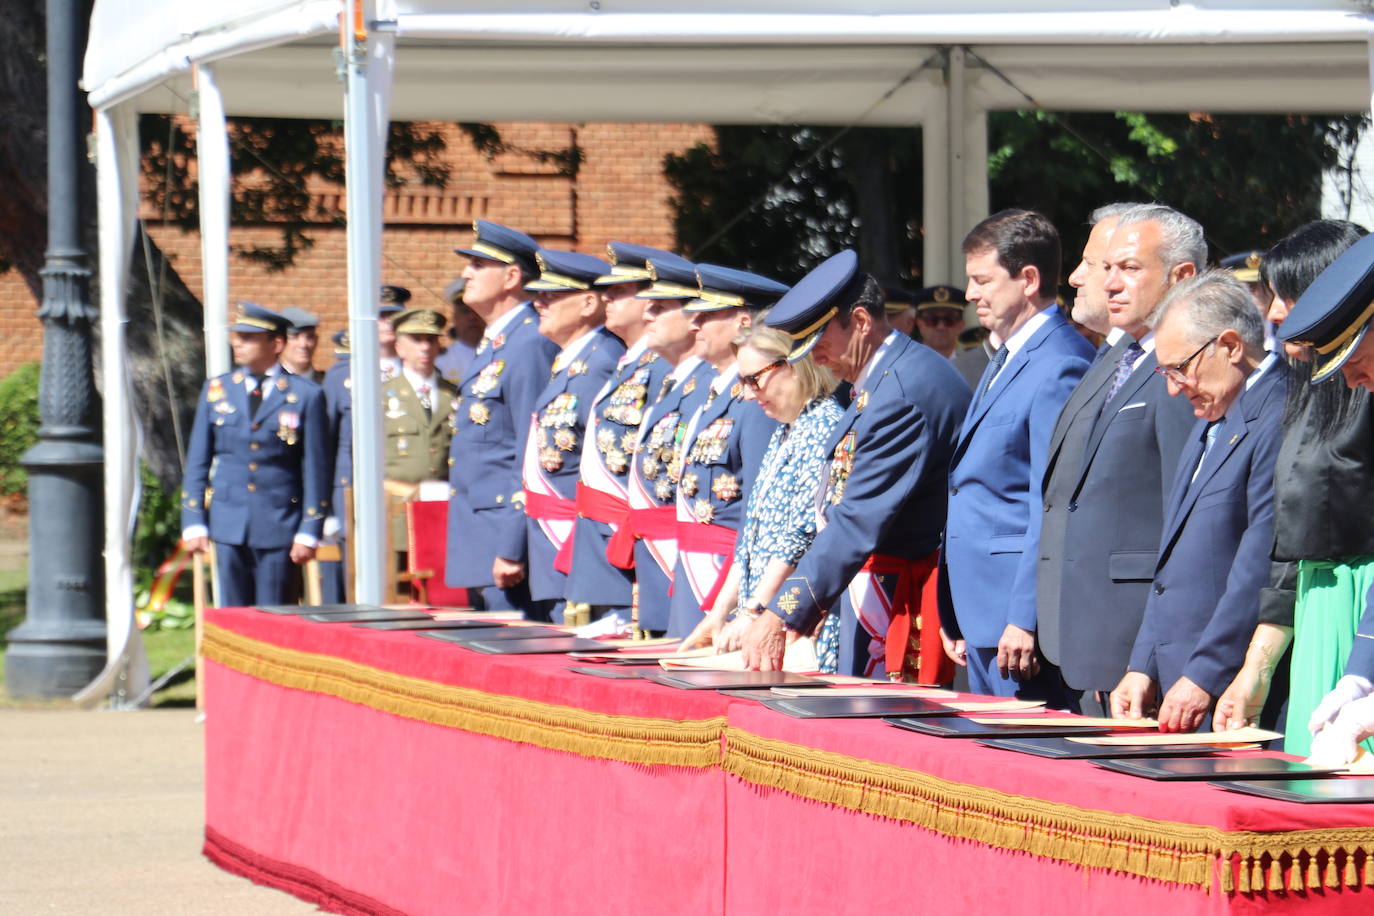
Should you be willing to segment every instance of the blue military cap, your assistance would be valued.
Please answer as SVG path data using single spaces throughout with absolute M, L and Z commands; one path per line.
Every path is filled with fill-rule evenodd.
M 525 285 L 527 291 L 538 292 L 583 290 L 591 289 L 596 280 L 607 273 L 611 267 L 606 262 L 591 255 L 574 252 L 550 249 L 540 249 L 535 257 L 540 276 Z
M 702 264 L 697 266 L 697 277 L 701 288 L 696 299 L 684 305 L 684 312 L 707 312 L 739 307 L 743 307 L 757 311 L 771 306 L 789 290 L 786 285 L 755 273 L 713 264 Z
M 857 254 L 852 250 L 846 249 L 827 259 L 805 276 L 780 299 L 765 318 L 765 325 L 781 330 L 793 337 L 793 347 L 788 359 L 794 362 L 810 352 L 827 324 L 837 313 L 840 303 L 837 298 L 859 275 Z
M 952 286 L 944 285 L 934 285 L 920 290 L 914 295 L 912 303 L 918 313 L 938 309 L 951 309 L 962 312 L 967 303 L 963 290 Z M 893 299 L 889 294 L 888 301 Z
M 412 297 L 411 291 L 404 287 L 393 285 L 384 285 L 380 287 L 379 300 L 379 315 L 385 316 L 394 314 L 404 310 L 406 304 Z
M 540 246 L 526 234 L 490 221 L 479 219 L 474 222 L 475 236 L 470 248 L 456 248 L 454 252 L 463 255 L 517 265 L 530 277 L 539 274 L 536 258 Z
M 690 300 L 698 297 L 700 288 L 695 265 L 673 254 L 670 258 L 650 258 L 645 263 L 652 282 L 650 287 L 638 293 L 638 298 L 651 299 L 679 299 Z
M 674 262 L 694 270 L 694 266 L 684 258 L 670 252 L 646 246 L 616 241 L 607 244 L 607 252 L 611 262 L 610 272 L 599 278 L 594 285 L 599 286 L 609 286 L 625 283 L 650 283 L 653 279 L 648 265 L 651 260 L 660 263 Z
M 1361 239 L 1343 253 L 1323 271 L 1301 296 L 1276 333 L 1281 339 L 1313 349 L 1313 383 L 1320 382 L 1338 371 L 1365 337 L 1374 310 L 1374 234 Z
M 281 314 L 255 303 L 245 301 L 238 303 L 239 311 L 231 321 L 228 330 L 244 333 L 268 333 L 282 335 L 286 333 L 290 324 L 289 320 Z
M 1225 257 L 1219 261 L 1219 266 L 1224 269 L 1230 270 L 1237 279 L 1244 283 L 1257 283 L 1261 281 L 1260 269 L 1265 252 L 1258 250 L 1250 250 Z
M 281 316 L 287 320 L 289 324 L 288 333 L 317 328 L 319 324 L 319 317 L 298 307 L 287 307 L 281 311 Z

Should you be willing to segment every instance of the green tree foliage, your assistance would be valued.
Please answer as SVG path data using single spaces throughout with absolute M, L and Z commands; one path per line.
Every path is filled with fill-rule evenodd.
M 1087 233 L 1086 221 L 1093 208 L 1112 201 L 1159 201 L 1195 217 L 1206 229 L 1212 258 L 1253 248 L 1265 248 L 1299 226 L 1319 217 L 1322 172 L 1340 165 L 1340 152 L 1358 136 L 1367 120 L 1357 116 L 1060 113 L 1017 111 L 989 115 L 989 173 L 992 210 L 1013 206 L 1033 208 L 1045 213 L 1064 234 L 1066 265 L 1073 266 Z
M 881 275 L 909 275 L 910 265 L 919 264 L 921 196 L 920 139 L 917 131 L 881 128 L 856 128 L 832 144 L 835 128 L 763 126 L 717 126 L 714 146 L 699 144 L 681 154 L 667 154 L 663 169 L 675 192 L 672 198 L 677 241 L 684 254 L 695 259 L 743 267 L 790 283 L 835 251 L 858 245 L 865 222 L 899 228 L 887 234 L 893 242 L 874 254 L 870 268 Z M 876 195 L 888 203 L 880 212 L 861 215 L 859 202 L 874 185 L 887 193 Z M 859 168 L 877 159 L 877 169 Z
M 23 454 L 36 443 L 40 417 L 38 398 L 40 368 L 37 362 L 22 365 L 0 382 L 0 495 L 10 497 L 23 496 L 27 489 L 27 472 L 20 464 Z
M 1086 237 L 1088 214 L 1100 204 L 1127 200 L 1163 202 L 1193 216 L 1206 227 L 1213 257 L 1267 245 L 1319 215 L 1321 172 L 1335 166 L 1368 121 L 1358 116 L 1211 115 L 1010 111 L 989 114 L 989 169 L 991 210 L 1023 206 L 1044 212 L 1063 233 L 1067 276 Z M 716 143 L 666 157 L 665 172 L 676 191 L 672 199 L 678 244 L 691 257 L 743 266 L 789 281 L 841 247 L 859 246 L 867 270 L 920 283 L 922 161 L 919 129 L 724 126 L 716 128 Z M 889 227 L 875 236 L 884 251 L 864 251 L 868 228 Z
M 235 249 L 239 257 L 277 271 L 292 265 L 297 254 L 314 245 L 306 229 L 312 223 L 343 220 L 342 212 L 311 205 L 312 182 L 321 181 L 341 186 L 344 182 L 344 151 L 339 121 L 258 118 L 231 120 L 228 126 L 233 184 L 231 222 L 279 225 L 282 243 L 272 246 L 251 246 Z M 145 114 L 139 127 L 144 152 L 141 161 L 147 201 L 184 229 L 198 229 L 198 184 L 188 166 L 195 160 L 195 142 L 178 119 Z M 444 187 L 450 172 L 442 157 L 446 144 L 438 130 L 400 122 L 392 123 L 388 140 L 386 182 L 393 188 L 412 180 L 426 186 Z

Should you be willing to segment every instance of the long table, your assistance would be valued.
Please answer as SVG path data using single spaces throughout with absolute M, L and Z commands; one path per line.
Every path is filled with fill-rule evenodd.
M 1374 805 L 1303 806 L 1242 796 L 1197 783 L 1156 783 L 1103 770 L 1083 761 L 1046 761 L 953 739 L 930 738 L 867 720 L 797 720 L 720 694 L 573 674 L 565 657 L 484 655 L 411 634 L 318 623 L 245 609 L 214 609 L 206 624 L 206 854 L 223 868 L 292 893 L 334 912 L 367 914 L 598 913 L 833 913 L 940 906 L 939 912 L 1170 913 L 1267 912 L 1300 906 L 1303 913 L 1368 912 L 1374 904 Z

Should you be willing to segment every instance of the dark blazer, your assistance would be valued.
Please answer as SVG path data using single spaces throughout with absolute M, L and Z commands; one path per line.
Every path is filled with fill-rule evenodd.
M 563 499 L 574 500 L 579 476 L 582 442 L 593 399 L 614 373 L 618 361 L 625 351 L 623 342 L 603 327 L 597 329 L 576 355 L 553 374 L 534 404 L 535 432 L 526 444 L 522 479 L 533 481 L 531 474 L 537 474 Z M 567 576 L 553 567 L 558 550 L 535 518 L 526 517 L 529 552 L 529 584 L 533 600 L 563 599 Z M 541 465 L 546 457 L 558 466 L 552 469 Z M 566 523 L 567 537 L 572 538 L 572 523 Z
M 281 372 L 265 381 L 266 390 L 256 412 L 251 415 L 242 369 L 207 380 L 202 390 L 188 443 L 182 495 L 181 528 L 206 524 L 212 541 L 263 549 L 288 549 L 297 533 L 319 539 L 329 508 L 328 424 L 321 387 L 301 377 Z
M 941 620 L 947 634 L 981 648 L 995 647 L 1008 623 L 1033 632 L 1037 629 L 1035 580 L 1041 523 L 1040 484 L 1044 476 L 1051 435 L 1061 409 L 1088 368 L 1094 350 L 1057 308 L 1005 365 L 994 386 L 981 397 L 976 393 L 987 386 L 992 367 L 981 378 L 955 447 L 949 473 L 950 497 L 942 560 L 949 587 L 942 592 Z
M 1063 408 L 1052 434 L 1042 496 L 1043 515 L 1036 578 L 1039 643 L 1044 655 L 1060 668 L 1067 685 L 1080 690 L 1112 690 L 1125 672 L 1154 573 L 1166 502 L 1183 443 L 1195 420 L 1187 399 L 1170 399 L 1153 354 L 1143 355 L 1112 402 L 1103 406 L 1110 383 L 1131 338 L 1126 336 L 1089 370 Z
M 913 560 L 929 555 L 938 547 L 946 516 L 949 462 L 972 392 L 944 356 L 896 331 L 888 351 L 853 398 L 828 441 L 825 452 L 832 456 L 823 506 L 826 524 L 768 608 L 794 630 L 809 634 L 823 611 L 832 607 L 872 553 Z M 779 608 L 779 598 L 785 596 L 786 609 Z
M 446 551 L 446 583 L 452 587 L 480 587 L 492 585 L 492 566 L 497 556 L 515 562 L 527 561 L 526 520 L 523 512 L 520 464 L 536 399 L 549 380 L 551 364 L 559 347 L 539 333 L 537 313 L 525 302 L 503 332 L 479 349 L 460 388 L 450 449 L 450 497 Z
M 1239 669 L 1257 622 L 1260 590 L 1268 580 L 1269 566 L 1265 552 L 1273 537 L 1273 472 L 1282 435 L 1281 422 L 1286 391 L 1287 366 L 1278 360 L 1241 397 L 1219 424 L 1213 448 L 1203 456 L 1206 421 L 1197 420 L 1177 466 L 1151 592 L 1129 662 L 1130 670 L 1148 673 L 1165 691 L 1184 675 L 1215 698 L 1221 695 Z

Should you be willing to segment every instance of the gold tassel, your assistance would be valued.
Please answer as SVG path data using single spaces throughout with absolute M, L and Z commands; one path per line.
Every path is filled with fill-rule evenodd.
M 1321 886 L 1321 876 L 1319 866 L 1317 851 L 1314 847 L 1305 851 L 1308 858 L 1308 862 L 1305 887 L 1297 888 L 1301 890 L 1309 888 L 1316 889 Z
M 1345 862 L 1343 870 L 1343 884 L 1347 887 L 1358 887 L 1359 879 L 1355 864 L 1355 857 L 1354 850 L 1347 850 L 1345 853 Z
M 1261 857 L 1257 855 L 1251 858 L 1251 889 L 1257 892 L 1265 889 L 1265 877 Z
M 725 726 L 725 717 L 688 721 L 614 715 L 447 685 L 400 675 L 342 659 L 278 647 L 207 624 L 202 646 L 205 657 L 232 670 L 280 686 L 323 694 L 398 716 L 497 738 L 595 758 L 636 764 L 710 768 L 720 764 L 720 738 Z

